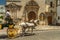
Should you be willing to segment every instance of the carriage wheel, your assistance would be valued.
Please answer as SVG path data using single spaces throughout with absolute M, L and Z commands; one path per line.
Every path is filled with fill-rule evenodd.
M 17 31 L 14 29 L 7 29 L 7 33 L 9 38 L 13 38 L 17 37 Z

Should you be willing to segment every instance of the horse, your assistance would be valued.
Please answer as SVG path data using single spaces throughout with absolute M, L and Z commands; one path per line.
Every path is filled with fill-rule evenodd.
M 33 29 L 38 25 L 38 21 L 40 20 L 35 20 L 32 22 L 23 22 L 19 24 L 22 28 L 22 34 L 24 35 L 27 28 L 29 32 L 30 27 L 31 29 L 31 33 L 33 33 Z

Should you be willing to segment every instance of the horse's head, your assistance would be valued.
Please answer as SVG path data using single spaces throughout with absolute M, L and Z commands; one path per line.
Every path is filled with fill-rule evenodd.
M 39 24 L 39 20 L 34 20 L 35 25 L 37 26 Z

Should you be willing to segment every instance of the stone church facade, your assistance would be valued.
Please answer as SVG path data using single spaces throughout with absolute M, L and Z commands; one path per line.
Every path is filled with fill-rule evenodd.
M 56 9 L 56 5 L 57 1 L 55 0 L 26 0 L 28 1 L 24 0 L 20 0 L 22 1 L 18 0 L 17 1 L 15 0 L 16 1 L 12 0 L 14 1 L 10 0 L 8 2 L 7 0 L 6 8 L 8 11 L 9 9 L 11 14 L 13 18 L 13 19 L 20 18 L 23 20 L 21 21 L 30 21 L 32 19 L 36 20 L 37 18 L 39 21 L 40 25 L 44 25 L 55 24 L 56 26 L 56 15 L 57 17 L 56 13 L 57 15 Z

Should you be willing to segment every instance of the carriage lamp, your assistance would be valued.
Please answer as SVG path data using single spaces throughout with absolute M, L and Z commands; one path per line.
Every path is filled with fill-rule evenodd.
M 9 25 L 9 28 L 14 28 L 14 25 Z
M 2 29 L 2 24 L 0 24 L 0 29 Z

